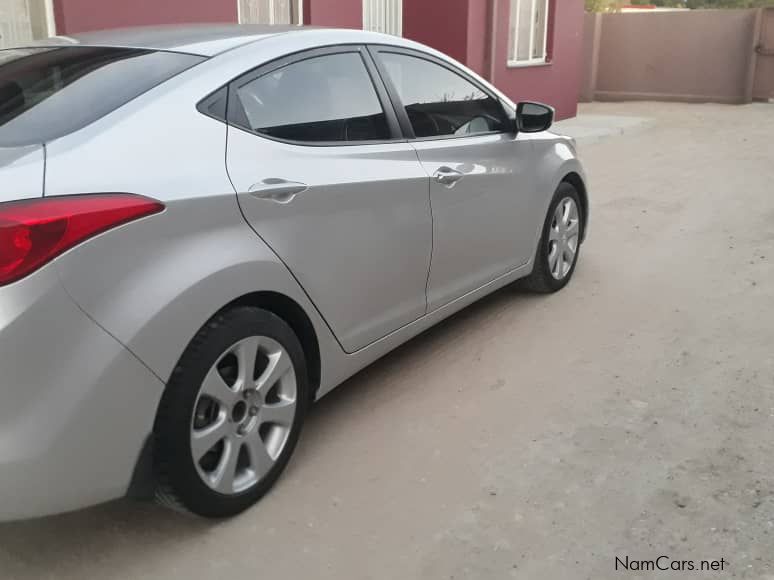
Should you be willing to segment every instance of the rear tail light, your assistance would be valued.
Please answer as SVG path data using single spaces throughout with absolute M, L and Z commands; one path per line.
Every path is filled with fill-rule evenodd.
M 42 198 L 4 203 L 0 203 L 0 286 L 12 283 L 28 275 L 71 248 L 96 235 L 131 221 L 163 211 L 164 205 L 157 201 L 137 195 L 122 193 L 110 193 Z

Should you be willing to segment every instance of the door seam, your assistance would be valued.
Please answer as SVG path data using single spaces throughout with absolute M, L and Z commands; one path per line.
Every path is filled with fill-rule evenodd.
M 296 283 L 302 292 L 319 316 L 340 348 L 345 354 L 347 352 L 337 335 L 315 302 L 301 283 L 288 265 L 279 254 L 265 238 L 260 234 L 247 217 L 244 212 L 239 196 L 239 192 L 234 183 L 230 175 L 228 165 L 228 142 L 230 125 L 226 125 L 226 144 L 224 156 L 224 167 L 227 178 L 233 189 L 238 210 L 245 223 L 274 255 L 277 259 L 283 265 L 290 276 Z

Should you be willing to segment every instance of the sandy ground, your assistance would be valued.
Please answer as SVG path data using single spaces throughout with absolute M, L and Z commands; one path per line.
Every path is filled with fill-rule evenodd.
M 589 106 L 584 112 L 655 117 L 652 129 L 592 144 L 582 151 L 592 181 L 592 227 L 573 283 L 557 296 L 535 297 L 504 289 L 388 356 L 335 391 L 313 410 L 296 456 L 277 488 L 257 507 L 235 520 L 214 524 L 171 513 L 150 505 L 122 502 L 56 518 L 0 526 L 0 579 L 268 578 L 295 579 L 461 579 L 774 578 L 774 105 L 730 106 L 643 104 Z M 662 555 L 678 560 L 724 559 L 724 572 L 644 572 L 615 570 L 615 557 L 643 560 Z

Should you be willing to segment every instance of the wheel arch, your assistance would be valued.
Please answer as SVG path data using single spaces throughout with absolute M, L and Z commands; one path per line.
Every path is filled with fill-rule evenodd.
M 310 389 L 310 403 L 315 399 L 321 384 L 321 357 L 319 340 L 313 324 L 307 313 L 298 302 L 284 294 L 274 291 L 256 291 L 238 297 L 222 307 L 213 316 L 233 308 L 248 306 L 266 310 L 276 315 L 289 325 L 300 341 L 306 360 L 307 375 Z M 148 436 L 142 449 L 140 450 L 126 495 L 133 498 L 148 499 L 153 498 L 157 485 L 157 477 L 153 463 L 154 434 L 156 430 L 154 425 L 153 433 Z M 159 411 L 157 407 L 156 417 Z
M 581 242 L 585 241 L 586 227 L 588 221 L 589 207 L 588 195 L 585 183 L 582 177 L 575 170 L 565 174 L 559 183 L 567 183 L 573 186 L 578 192 L 582 206 L 583 226 L 583 235 Z
M 307 372 L 312 400 L 315 398 L 321 383 L 321 358 L 319 340 L 312 321 L 302 307 L 293 299 L 283 294 L 273 291 L 257 291 L 242 296 L 234 300 L 220 310 L 222 311 L 241 306 L 249 306 L 263 309 L 273 313 L 285 321 L 292 329 L 301 343 L 306 360 Z

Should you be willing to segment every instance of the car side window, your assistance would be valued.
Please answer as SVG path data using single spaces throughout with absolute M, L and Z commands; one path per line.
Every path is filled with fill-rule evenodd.
M 391 136 L 386 116 L 368 71 L 359 53 L 349 52 L 318 56 L 295 62 L 242 84 L 235 83 L 236 95 L 244 110 L 242 124 L 247 124 L 248 129 L 273 138 L 301 142 L 335 142 L 388 140 Z
M 439 137 L 472 135 L 493 132 L 503 132 L 507 130 L 508 120 L 499 102 L 462 76 L 445 67 L 426 59 L 395 52 L 379 51 L 379 57 L 403 103 L 416 137 Z

